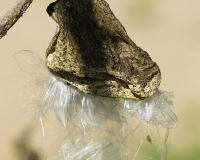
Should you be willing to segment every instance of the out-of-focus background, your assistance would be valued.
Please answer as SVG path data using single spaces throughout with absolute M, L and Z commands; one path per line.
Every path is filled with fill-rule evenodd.
M 160 66 L 162 74 L 162 81 L 160 89 L 174 92 L 176 105 L 174 110 L 178 117 L 179 121 L 178 126 L 170 131 L 168 160 L 200 160 L 200 70 L 200 0 L 161 0 L 107 0 L 116 16 L 122 23 L 127 30 L 128 34 L 136 44 L 149 53 L 152 59 Z M 49 132 L 49 137 L 43 137 L 41 127 L 35 117 L 38 109 L 31 106 L 24 109 L 22 104 L 28 100 L 27 96 L 19 98 L 22 93 L 24 88 L 16 85 L 20 83 L 20 75 L 16 75 L 20 70 L 15 60 L 12 56 L 16 53 L 22 50 L 31 50 L 37 52 L 44 60 L 45 51 L 55 32 L 56 24 L 47 14 L 45 10 L 51 0 L 34 0 L 34 2 L 23 16 L 0 42 L 0 76 L 0 108 L 0 160 L 32 160 L 29 158 L 33 152 L 35 159 L 40 160 L 46 159 L 59 147 L 57 144 L 64 133 L 56 124 L 48 123 L 51 125 L 45 127 L 45 132 Z M 9 8 L 14 5 L 15 0 L 0 0 L 0 16 L 6 13 Z M 50 137 L 54 137 L 54 141 L 47 141 Z M 19 153 L 24 153 L 24 158 L 20 157 Z

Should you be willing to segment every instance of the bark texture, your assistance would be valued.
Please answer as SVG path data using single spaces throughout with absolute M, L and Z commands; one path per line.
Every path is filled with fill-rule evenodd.
M 48 14 L 59 24 L 59 30 L 53 38 L 51 43 L 48 48 L 46 54 L 46 64 L 50 71 L 59 78 L 66 83 L 76 87 L 87 94 L 109 97 L 143 99 L 148 97 L 155 93 L 160 84 L 161 78 L 160 70 L 157 64 L 153 62 L 149 55 L 134 43 L 128 36 L 124 28 L 117 18 L 115 17 L 108 4 L 105 0 L 58 0 L 55 2 L 50 4 L 47 9 Z
M 27 9 L 31 4 L 33 0 L 20 0 L 18 1 L 17 1 L 15 5 L 2 17 L 1 16 L 0 23 L 0 39 L 4 36 L 5 36 L 8 31 L 18 20 L 23 15 Z

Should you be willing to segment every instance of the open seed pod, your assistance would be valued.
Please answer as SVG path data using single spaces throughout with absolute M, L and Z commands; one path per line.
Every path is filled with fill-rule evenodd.
M 52 73 L 62 81 L 66 82 L 66 84 L 74 86 L 85 93 L 95 95 L 109 97 L 144 99 L 154 94 L 160 85 L 161 77 L 160 69 L 155 62 L 153 62 L 149 55 L 135 44 L 128 36 L 124 28 L 117 18 L 116 18 L 105 0 L 58 0 L 55 2 L 50 4 L 47 9 L 48 14 L 56 21 L 59 26 L 59 30 L 53 38 L 46 52 L 46 64 L 51 73 Z

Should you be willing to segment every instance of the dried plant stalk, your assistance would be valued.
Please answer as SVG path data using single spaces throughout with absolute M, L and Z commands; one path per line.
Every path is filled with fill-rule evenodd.
M 17 1 L 13 8 L 11 8 L 2 18 L 1 16 L 0 23 L 0 39 L 4 36 L 5 36 L 8 31 L 18 20 L 23 15 L 27 9 L 31 4 L 33 0 L 19 0 L 21 1 Z

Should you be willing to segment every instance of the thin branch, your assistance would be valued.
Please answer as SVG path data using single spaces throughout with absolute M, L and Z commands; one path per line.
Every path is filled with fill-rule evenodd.
M 5 36 L 8 31 L 18 20 L 25 12 L 27 9 L 31 4 L 33 0 L 21 0 L 17 1 L 15 5 L 9 10 L 8 11 L 4 16 L 0 18 L 0 39 L 4 36 Z

